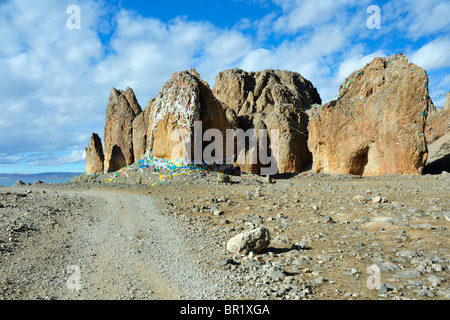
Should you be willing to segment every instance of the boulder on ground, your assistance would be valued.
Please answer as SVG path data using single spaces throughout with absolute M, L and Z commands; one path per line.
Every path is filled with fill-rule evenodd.
M 242 233 L 237 235 L 228 241 L 227 246 L 227 250 L 232 253 L 242 253 L 247 254 L 251 252 L 256 253 L 260 252 L 269 246 L 270 242 L 270 237 L 269 230 L 264 227 L 259 227 L 259 228 Z

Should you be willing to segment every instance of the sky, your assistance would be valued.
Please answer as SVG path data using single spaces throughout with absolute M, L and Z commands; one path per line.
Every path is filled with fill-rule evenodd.
M 396 0 L 386 1 L 364 0 L 227 0 L 214 1 L 198 0 L 183 1 L 173 0 L 144 1 L 128 0 L 99 1 L 89 0 L 0 0 L 0 173 L 77 172 L 83 172 L 85 168 L 85 149 L 93 132 L 98 133 L 103 140 L 107 101 L 112 88 L 124 90 L 129 86 L 133 89 L 142 108 L 156 95 L 173 73 L 194 68 L 213 88 L 216 75 L 223 70 L 238 68 L 248 71 L 276 69 L 298 72 L 317 88 L 324 104 L 338 94 L 339 87 L 352 72 L 360 69 L 376 57 L 386 57 L 403 52 L 411 62 L 426 70 L 430 80 L 430 94 L 436 106 L 443 106 L 446 92 L 450 90 L 450 0 Z

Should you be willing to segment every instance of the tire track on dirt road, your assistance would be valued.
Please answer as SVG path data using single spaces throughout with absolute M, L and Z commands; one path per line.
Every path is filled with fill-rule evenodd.
M 176 223 L 167 217 L 162 216 L 155 208 L 154 200 L 147 196 L 114 191 L 98 190 L 89 190 L 88 195 L 98 197 L 97 205 L 91 212 L 94 221 L 85 228 L 80 228 L 76 236 L 78 243 L 73 246 L 80 248 L 79 266 L 80 270 L 81 290 L 75 291 L 78 297 L 84 299 L 130 299 L 171 300 L 183 298 L 191 293 L 182 293 L 177 284 L 196 281 L 198 274 L 194 275 L 196 267 L 183 249 L 186 241 L 181 235 L 179 228 Z

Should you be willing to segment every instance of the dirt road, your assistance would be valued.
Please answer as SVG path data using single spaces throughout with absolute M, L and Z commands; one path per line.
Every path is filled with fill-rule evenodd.
M 39 190 L 19 199 L 28 202 L 26 219 L 20 209 L 16 213 L 17 204 L 4 197 L 3 202 L 6 208 L 10 208 L 9 213 L 2 215 L 7 229 L 0 237 L 12 240 L 1 256 L 1 276 L 4 298 L 102 299 L 130 299 L 171 300 L 183 298 L 197 298 L 202 296 L 206 282 L 198 266 L 185 251 L 189 248 L 187 239 L 183 236 L 182 227 L 175 219 L 162 215 L 155 207 L 154 201 L 148 196 L 124 192 L 91 189 L 82 191 L 48 191 L 42 195 Z M 50 215 L 54 221 L 49 224 L 43 219 L 42 212 L 44 207 L 55 209 Z M 58 212 L 63 205 L 71 207 L 70 212 Z M 14 226 L 21 223 L 27 227 L 22 230 Z M 78 207 L 69 205 L 74 201 L 80 203 Z M 3 244 L 8 244 L 8 240 L 3 240 Z M 9 235 L 3 234 L 9 230 Z
M 96 220 L 92 225 L 79 229 L 76 236 L 78 245 L 83 248 L 80 266 L 82 283 L 89 286 L 90 290 L 79 290 L 82 298 L 100 297 L 104 299 L 117 299 L 129 296 L 133 298 L 137 297 L 151 299 L 178 299 L 181 295 L 177 288 L 160 274 L 165 270 L 158 270 L 158 266 L 168 264 L 167 260 L 178 259 L 182 252 L 177 250 L 182 240 L 177 234 L 174 226 L 157 213 L 153 206 L 151 198 L 139 195 L 126 194 L 108 191 L 94 190 L 89 192 L 91 196 L 97 197 L 98 201 L 96 206 L 92 208 L 92 214 Z

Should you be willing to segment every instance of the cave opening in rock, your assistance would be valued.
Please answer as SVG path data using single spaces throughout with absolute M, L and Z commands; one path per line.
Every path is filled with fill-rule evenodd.
M 108 174 L 110 172 L 115 172 L 120 169 L 127 166 L 127 163 L 121 147 L 117 145 L 114 145 L 112 149 L 110 161 L 109 159 L 109 165 L 107 170 Z
M 350 174 L 356 175 L 363 176 L 366 166 L 368 162 L 368 157 L 369 147 L 365 147 L 364 149 L 359 150 L 351 160 L 351 163 Z

